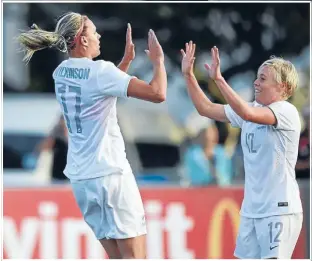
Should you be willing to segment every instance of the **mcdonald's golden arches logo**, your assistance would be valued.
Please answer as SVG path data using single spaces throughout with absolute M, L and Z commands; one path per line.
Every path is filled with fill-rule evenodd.
M 207 243 L 207 258 L 212 259 L 220 259 L 222 256 L 223 244 L 222 236 L 222 232 L 224 228 L 224 218 L 226 213 L 228 213 L 231 219 L 234 232 L 233 231 L 234 242 L 238 233 L 240 217 L 239 215 L 240 207 L 236 201 L 230 198 L 226 198 L 218 202 L 212 213 L 211 219 L 208 224 Z

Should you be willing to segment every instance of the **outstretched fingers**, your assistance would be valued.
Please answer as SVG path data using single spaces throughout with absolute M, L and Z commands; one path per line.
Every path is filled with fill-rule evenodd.
M 130 23 L 127 24 L 127 28 L 126 39 L 127 43 L 131 44 L 132 42 L 132 31 Z
M 189 45 L 187 42 L 185 45 L 185 50 L 187 56 L 189 53 Z
M 217 47 L 215 46 L 212 48 L 211 49 L 212 59 L 215 64 L 219 64 L 220 62 L 219 52 Z
M 160 45 L 157 37 L 154 31 L 152 29 L 152 33 L 155 44 Z
M 152 48 L 152 37 L 151 30 L 149 30 L 148 35 L 148 49 L 151 50 Z
M 194 57 L 196 48 L 196 44 L 194 42 L 192 45 L 192 57 Z
M 183 59 L 186 55 L 186 54 L 184 50 L 183 49 L 179 50 L 181 51 L 182 57 Z
M 185 46 L 185 54 L 190 58 L 194 57 L 196 46 L 192 41 L 189 41 L 189 43 L 186 43 Z
M 213 47 L 214 55 L 214 60 L 218 65 L 220 60 L 219 57 L 219 52 L 217 47 L 215 46 Z
M 215 62 L 215 55 L 214 48 L 215 47 L 211 48 L 211 53 L 212 61 Z
M 156 36 L 153 30 L 151 28 L 149 31 L 150 42 L 150 46 L 148 47 L 152 48 L 150 47 L 155 47 L 159 45 L 160 45 Z

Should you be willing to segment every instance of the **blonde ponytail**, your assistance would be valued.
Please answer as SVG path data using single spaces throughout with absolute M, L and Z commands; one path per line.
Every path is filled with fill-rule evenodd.
M 55 32 L 46 31 L 40 28 L 34 24 L 29 31 L 23 31 L 17 38 L 17 39 L 21 46 L 22 51 L 24 51 L 25 55 L 23 61 L 28 63 L 35 52 L 49 47 L 50 48 L 54 47 L 63 52 L 67 52 L 66 42 L 63 36 Z
M 76 42 L 80 35 L 84 32 L 86 28 L 84 23 L 88 18 L 87 16 L 72 12 L 68 12 L 59 17 L 56 25 L 55 32 L 46 31 L 40 28 L 35 24 L 28 31 L 24 31 L 17 37 L 17 41 L 20 43 L 22 51 L 24 51 L 25 55 L 23 61 L 28 63 L 35 52 L 47 48 L 56 48 L 62 52 L 68 52 L 76 47 Z

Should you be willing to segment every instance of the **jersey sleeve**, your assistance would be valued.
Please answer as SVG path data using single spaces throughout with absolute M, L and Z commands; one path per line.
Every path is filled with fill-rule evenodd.
M 268 106 L 274 114 L 276 118 L 277 122 L 275 126 L 274 125 L 275 129 L 280 130 L 289 130 L 287 131 L 293 130 L 291 131 L 296 130 L 301 128 L 300 125 L 300 120 L 299 115 L 297 109 L 293 105 L 286 101 L 280 101 L 271 104 Z
M 243 122 L 244 120 L 231 108 L 229 104 L 225 105 L 224 104 L 224 109 L 226 116 L 230 122 L 232 127 L 241 128 L 242 128 Z
M 127 98 L 127 91 L 130 80 L 135 77 L 131 76 L 117 68 L 114 64 L 110 62 L 103 61 L 100 63 L 100 67 L 97 72 L 97 82 L 98 88 L 101 94 L 107 96 L 112 96 L 116 97 Z

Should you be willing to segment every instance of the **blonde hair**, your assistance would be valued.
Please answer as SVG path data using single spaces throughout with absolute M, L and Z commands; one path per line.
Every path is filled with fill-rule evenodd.
M 24 51 L 25 55 L 23 60 L 27 63 L 29 62 L 35 52 L 47 48 L 55 48 L 63 52 L 67 52 L 75 48 L 77 39 L 85 30 L 84 22 L 88 19 L 87 16 L 72 12 L 70 12 L 58 17 L 55 31 L 53 32 L 46 31 L 40 28 L 35 24 L 31 26 L 30 30 L 26 31 L 22 31 L 20 35 L 17 37 L 17 41 L 20 43 L 22 51 Z
M 259 69 L 263 67 L 263 66 L 267 66 L 273 69 L 274 76 L 277 83 L 282 84 L 283 84 L 285 88 L 284 89 L 283 98 L 287 99 L 292 96 L 298 86 L 299 82 L 299 77 L 295 67 L 291 62 L 284 59 L 273 56 L 271 56 L 269 60 L 267 60 L 261 65 Z

